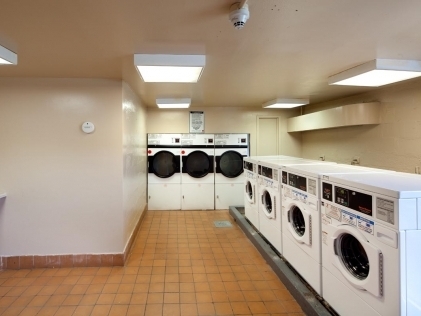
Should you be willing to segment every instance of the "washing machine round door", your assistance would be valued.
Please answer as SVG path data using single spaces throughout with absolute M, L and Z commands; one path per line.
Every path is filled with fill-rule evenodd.
M 293 229 L 296 234 L 300 237 L 304 236 L 306 229 L 305 219 L 301 210 L 298 206 L 294 206 L 290 211 L 290 222 Z
M 205 152 L 199 151 L 193 151 L 187 156 L 183 162 L 183 168 L 191 177 L 196 178 L 201 178 L 206 176 L 212 169 L 212 165 L 210 161 L 209 157 Z
M 246 197 L 249 202 L 252 203 L 254 202 L 254 192 L 253 187 L 250 181 L 247 181 L 245 188 Z
M 272 198 L 270 194 L 267 190 L 264 190 L 262 196 L 262 207 L 265 214 L 268 218 L 273 218 L 275 217 L 275 213 L 272 202 Z
M 176 156 L 172 153 L 168 151 L 160 151 L 153 156 L 149 164 L 149 171 L 154 173 L 157 176 L 161 178 L 169 178 L 177 172 L 179 172 L 179 156 Z
M 366 252 L 363 246 L 353 235 L 349 234 L 342 234 L 338 239 L 336 246 L 336 248 L 339 257 L 345 267 L 349 272 L 352 275 L 359 280 L 363 280 L 367 278 L 369 274 L 370 268 L 369 260 Z
M 219 159 L 219 162 L 217 166 L 217 172 L 219 172 L 223 175 L 228 178 L 235 178 L 242 174 L 244 170 L 243 167 L 243 156 L 237 152 L 235 151 L 227 151 L 222 154 Z

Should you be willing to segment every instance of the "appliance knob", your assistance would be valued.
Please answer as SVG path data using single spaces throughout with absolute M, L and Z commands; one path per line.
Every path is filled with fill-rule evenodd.
M 148 154 L 151 154 L 153 152 L 150 150 L 148 150 Z
M 185 151 L 183 150 L 182 149 L 181 154 L 185 154 Z

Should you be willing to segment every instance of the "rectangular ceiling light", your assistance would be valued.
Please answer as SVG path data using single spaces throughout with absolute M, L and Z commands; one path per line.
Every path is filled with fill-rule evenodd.
M 157 106 L 160 108 L 170 109 L 183 108 L 189 108 L 191 101 L 191 99 L 189 98 L 174 99 L 168 98 L 160 98 L 156 99 Z
M 371 87 L 376 87 L 393 83 L 421 76 L 421 61 L 385 59 L 376 59 L 371 61 L 347 70 L 335 75 L 329 77 L 328 81 L 330 85 L 368 86 Z
M 205 65 L 206 58 L 205 55 L 175 55 L 153 54 L 134 54 L 134 63 L 144 81 L 147 82 L 186 83 L 194 83 L 198 81 Z
M 12 64 L 17 65 L 17 54 L 0 45 L 0 64 Z
M 269 101 L 263 104 L 262 108 L 292 108 L 308 104 L 310 100 L 306 99 L 274 99 L 276 100 Z

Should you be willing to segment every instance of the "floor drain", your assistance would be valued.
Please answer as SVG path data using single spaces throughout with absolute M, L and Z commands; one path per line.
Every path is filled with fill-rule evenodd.
M 232 227 L 232 224 L 228 221 L 214 221 L 215 228 L 216 227 Z

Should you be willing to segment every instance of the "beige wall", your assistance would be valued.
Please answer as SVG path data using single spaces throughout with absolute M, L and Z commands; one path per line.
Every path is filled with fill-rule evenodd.
M 317 158 L 322 155 L 326 155 L 326 160 L 349 164 L 354 156 L 360 157 L 361 165 L 414 173 L 415 166 L 421 166 L 421 80 L 414 80 L 377 89 L 372 92 L 343 99 L 306 107 L 304 113 L 308 113 L 336 106 L 360 102 L 381 101 L 381 124 L 372 126 L 361 126 L 302 132 L 302 150 L 304 158 Z
M 123 131 L 123 202 L 124 224 L 124 240 L 126 246 L 130 237 L 133 232 L 140 217 L 145 209 L 146 203 L 147 180 L 146 175 L 146 110 L 141 101 L 125 82 L 123 85 L 122 105 Z
M 123 205 L 122 112 L 122 82 L 111 80 L 81 79 L 4 79 L 0 80 L 0 192 L 6 192 L 8 196 L 0 206 L 0 256 L 38 254 L 121 253 L 125 246 Z M 84 134 L 81 130 L 81 124 L 86 120 L 94 123 L 96 128 L 94 134 Z
M 258 108 L 234 107 L 193 108 L 188 109 L 176 110 L 167 110 L 155 108 L 148 108 L 147 133 L 189 133 L 189 111 L 204 111 L 205 117 L 205 133 L 250 133 L 251 155 L 255 155 L 257 147 L 256 141 L 257 121 L 257 116 L 268 116 L 279 117 L 279 129 L 280 133 L 279 144 L 279 154 L 301 156 L 301 134 L 288 134 L 286 131 L 286 122 L 287 118 L 298 115 L 300 110 L 273 110 Z

